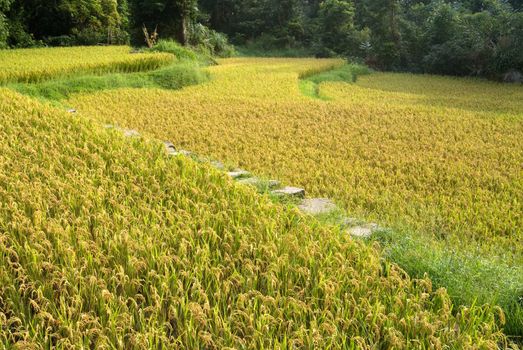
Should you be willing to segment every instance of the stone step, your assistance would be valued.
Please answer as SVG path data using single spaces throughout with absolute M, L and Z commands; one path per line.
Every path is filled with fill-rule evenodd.
M 369 223 L 364 225 L 356 226 L 350 228 L 345 231 L 351 235 L 351 236 L 360 238 L 364 238 L 366 239 L 371 237 L 373 233 L 379 230 L 379 226 L 377 224 L 373 223 Z
M 314 198 L 310 199 L 304 199 L 298 207 L 302 212 L 312 215 L 316 215 L 327 214 L 338 209 L 335 203 L 333 203 L 330 199 L 322 198 Z
M 238 179 L 247 177 L 251 176 L 250 172 L 240 169 L 234 169 L 236 170 L 227 173 L 228 175 L 229 176 L 234 179 Z
M 140 133 L 138 131 L 130 129 L 124 129 L 122 130 L 125 137 L 140 137 Z
M 305 197 L 305 190 L 300 188 L 294 187 L 284 187 L 284 188 L 272 191 L 271 193 L 274 195 L 279 196 L 303 198 Z
M 167 154 L 171 155 L 175 155 L 178 154 L 178 153 L 175 147 L 172 143 L 168 141 L 164 141 L 164 143 Z

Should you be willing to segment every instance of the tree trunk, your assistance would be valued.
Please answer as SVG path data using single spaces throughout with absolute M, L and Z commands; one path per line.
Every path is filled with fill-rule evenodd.
M 177 27 L 178 27 L 176 35 L 176 38 L 179 43 L 185 46 L 188 44 L 188 26 L 189 28 L 188 22 L 188 18 L 183 16 L 180 20 L 180 22 Z

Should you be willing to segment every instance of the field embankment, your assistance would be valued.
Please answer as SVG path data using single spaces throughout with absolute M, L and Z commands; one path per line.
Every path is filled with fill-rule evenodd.
M 54 78 L 73 75 L 94 73 L 98 74 L 119 72 L 124 73 L 153 70 L 172 63 L 174 56 L 166 53 L 139 53 L 131 54 L 131 48 L 126 46 L 111 47 L 84 47 L 62 48 L 46 48 L 11 50 L 0 50 L 0 84 L 21 82 L 26 83 L 33 83 Z

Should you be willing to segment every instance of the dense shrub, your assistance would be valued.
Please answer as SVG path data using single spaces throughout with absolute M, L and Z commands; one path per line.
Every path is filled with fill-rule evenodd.
M 197 23 L 191 26 L 189 37 L 189 43 L 193 46 L 198 47 L 212 56 L 227 57 L 231 57 L 234 53 L 234 47 L 229 43 L 226 35 L 217 32 L 199 23 Z
M 160 40 L 152 49 L 152 51 L 170 53 L 174 55 L 181 60 L 196 60 L 197 56 L 195 52 L 188 48 L 182 46 L 174 40 Z

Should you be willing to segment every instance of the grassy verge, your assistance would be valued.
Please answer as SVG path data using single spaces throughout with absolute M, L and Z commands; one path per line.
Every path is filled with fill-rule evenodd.
M 459 307 L 471 307 L 477 305 L 498 305 L 504 312 L 505 316 L 502 321 L 505 333 L 516 343 L 523 343 L 523 268 L 519 266 L 511 266 L 500 259 L 486 256 L 466 250 L 458 250 L 441 241 L 428 239 L 424 236 L 414 234 L 407 230 L 378 229 L 368 241 L 370 246 L 381 246 L 381 256 L 391 263 L 395 263 L 408 273 L 411 278 L 430 278 L 435 288 L 446 288 L 453 304 Z M 343 230 L 347 215 L 345 211 L 339 209 L 329 213 L 315 216 L 318 221 L 322 224 Z M 351 219 L 360 224 L 365 223 L 357 219 Z
M 20 93 L 44 100 L 58 101 L 66 99 L 72 95 L 78 93 L 90 93 L 103 90 L 122 88 L 148 88 L 179 89 L 186 86 L 195 85 L 209 80 L 209 74 L 201 70 L 198 64 L 191 62 L 178 62 L 167 67 L 148 72 L 121 74 L 109 74 L 101 76 L 93 75 L 65 78 L 34 84 L 21 84 L 23 83 L 9 84 L 7 87 Z
M 327 100 L 328 98 L 320 93 L 320 84 L 324 82 L 342 82 L 355 83 L 360 75 L 370 74 L 370 70 L 368 67 L 356 64 L 346 64 L 327 71 L 317 73 L 310 75 L 306 75 L 299 81 L 300 91 L 305 95 L 313 98 L 317 98 Z
M 428 276 L 436 287 L 445 287 L 448 291 L 451 298 L 456 305 L 463 305 L 467 306 L 481 304 L 499 305 L 504 311 L 506 320 L 504 332 L 520 343 L 523 339 L 523 269 L 519 266 L 510 266 L 498 259 L 485 257 L 466 250 L 458 250 L 450 247 L 442 242 L 432 240 L 413 234 L 402 232 L 382 231 L 377 233 L 374 239 L 383 247 L 383 253 L 386 258 L 402 267 L 413 278 Z

